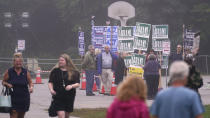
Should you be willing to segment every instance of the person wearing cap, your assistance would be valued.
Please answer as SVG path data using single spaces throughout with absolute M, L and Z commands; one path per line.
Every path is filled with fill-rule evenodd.
M 189 66 L 183 61 L 177 61 L 171 64 L 169 71 L 170 83 L 170 87 L 159 92 L 156 97 L 150 109 L 150 111 L 152 118 L 202 118 L 202 114 L 204 113 L 204 108 L 199 98 L 198 94 L 194 91 L 190 89 L 185 87 L 186 83 L 187 83 L 187 79 L 189 72 Z

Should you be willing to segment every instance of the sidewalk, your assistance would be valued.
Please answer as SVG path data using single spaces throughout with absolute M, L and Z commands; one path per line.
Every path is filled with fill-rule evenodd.
M 51 96 L 49 92 L 47 83 L 48 81 L 47 79 L 43 79 L 41 80 L 45 83 L 43 84 L 35 84 L 34 87 L 34 91 L 31 95 L 31 104 L 29 112 L 26 113 L 26 117 L 24 118 L 49 118 L 47 111 L 48 108 L 50 104 L 51 98 Z M 101 94 L 96 93 L 96 96 L 86 96 L 85 91 L 86 90 L 79 90 L 78 88 L 74 107 L 78 109 L 83 108 L 107 108 L 112 102 L 114 98 L 114 96 L 105 96 Z M 206 104 L 210 104 L 210 76 L 204 76 L 204 85 L 200 90 L 201 95 L 203 103 L 206 105 Z M 9 114 L 6 114 L 0 113 L 0 117 L 3 118 L 9 118 Z M 162 79 L 162 83 L 164 89 L 166 86 L 166 78 L 164 77 Z M 153 101 L 152 100 L 148 100 L 147 103 L 149 107 L 151 105 Z M 0 88 L 1 90 L 2 86 L 0 83 Z M 70 117 L 73 118 L 75 117 Z M 1 80 L 0 82 L 1 84 Z

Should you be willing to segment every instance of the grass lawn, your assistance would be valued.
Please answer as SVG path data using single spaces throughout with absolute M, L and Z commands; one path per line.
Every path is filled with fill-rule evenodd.
M 86 108 L 82 109 L 74 109 L 74 111 L 75 112 L 71 113 L 71 117 L 72 116 L 83 118 L 105 118 L 106 114 L 106 108 L 92 108 L 94 109 L 89 108 Z
M 205 108 L 204 118 L 210 118 L 210 105 L 206 105 Z
M 71 113 L 71 117 L 72 116 L 83 118 L 105 118 L 106 114 L 106 108 L 96 108 L 92 109 L 86 108 L 87 109 L 83 108 L 85 109 L 74 109 L 74 111 L 75 112 Z M 202 118 L 210 118 L 210 105 L 206 105 L 205 107 L 205 111 L 207 112 L 204 113 L 204 117 Z

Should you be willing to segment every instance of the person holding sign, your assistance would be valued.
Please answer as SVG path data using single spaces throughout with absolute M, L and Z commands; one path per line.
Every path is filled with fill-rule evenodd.
M 154 54 L 156 58 L 157 61 L 157 55 L 156 57 L 154 49 L 151 49 L 146 56 L 146 63 L 149 59 L 149 55 L 152 54 Z
M 170 63 L 174 63 L 172 62 L 177 61 L 183 60 L 182 47 L 179 43 L 177 46 L 177 49 L 176 53 L 172 53 L 169 57 Z
M 158 91 L 159 79 L 160 79 L 161 67 L 157 60 L 156 61 L 156 56 L 154 54 L 150 54 L 148 57 L 148 61 L 146 63 L 144 67 L 144 75 L 148 89 L 148 99 L 154 99 L 154 98 L 156 95 Z
M 126 58 L 126 53 L 125 52 L 121 52 L 120 51 L 119 56 L 116 62 L 116 67 L 114 75 L 115 73 L 115 84 L 118 85 L 121 81 L 122 83 L 123 79 L 126 75 L 126 68 L 124 60 L 125 56 Z

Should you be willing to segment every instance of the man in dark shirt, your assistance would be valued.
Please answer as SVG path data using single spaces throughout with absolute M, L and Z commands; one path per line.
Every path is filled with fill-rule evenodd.
M 177 44 L 177 49 L 176 53 L 174 53 L 170 54 L 169 59 L 170 63 L 174 63 L 172 62 L 177 61 L 183 60 L 182 46 L 179 44 L 178 46 Z

